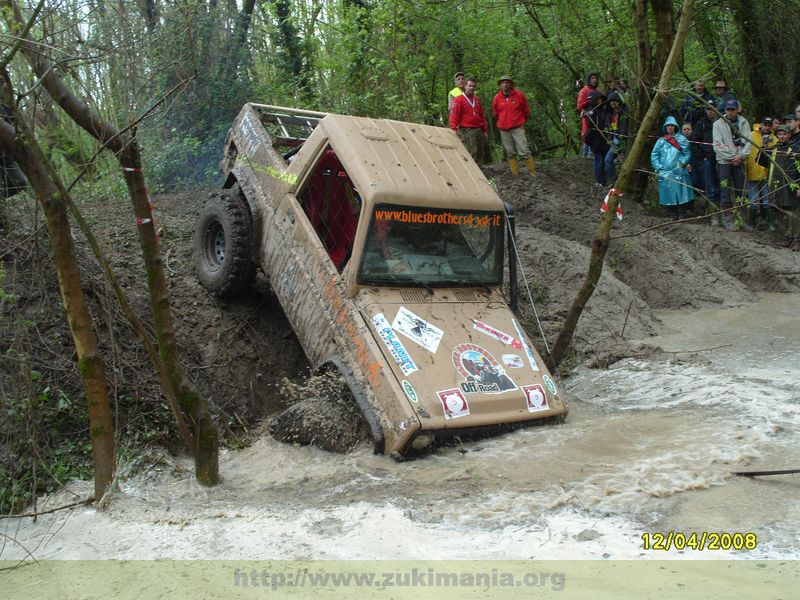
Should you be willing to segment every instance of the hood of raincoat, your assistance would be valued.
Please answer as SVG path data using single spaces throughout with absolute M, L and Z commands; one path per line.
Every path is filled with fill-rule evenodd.
M 663 133 L 667 133 L 666 129 L 667 125 L 674 125 L 677 129 L 676 133 L 680 133 L 680 127 L 677 121 L 673 116 L 668 116 L 670 117 L 667 117 L 663 125 L 662 129 Z
M 625 103 L 623 99 L 619 93 L 615 91 L 613 91 L 608 94 L 607 99 L 608 102 L 615 101 L 613 100 L 619 101 L 621 105 Z

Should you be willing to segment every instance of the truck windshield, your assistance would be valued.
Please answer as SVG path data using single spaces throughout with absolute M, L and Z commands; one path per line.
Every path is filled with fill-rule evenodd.
M 359 283 L 383 285 L 440 286 L 489 286 L 502 284 L 504 215 L 500 212 L 441 209 L 387 205 L 378 205 L 372 215 L 358 277 Z

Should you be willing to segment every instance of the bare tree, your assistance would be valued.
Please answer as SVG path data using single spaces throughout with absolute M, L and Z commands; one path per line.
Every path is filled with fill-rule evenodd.
M 671 78 L 683 49 L 686 37 L 693 18 L 694 10 L 694 0 L 684 0 L 679 26 L 652 99 L 634 141 L 622 167 L 609 199 L 608 208 L 599 226 L 591 246 L 590 262 L 585 280 L 569 310 L 563 328 L 556 341 L 549 359 L 551 370 L 556 368 L 563 359 L 571 344 L 574 333 L 581 315 L 593 293 L 601 276 L 605 257 L 610 243 L 610 234 L 619 200 L 619 196 L 630 191 L 635 167 L 647 144 L 647 134 L 656 121 L 668 89 Z
M 109 400 L 105 366 L 98 349 L 98 343 L 93 329 L 92 318 L 82 291 L 81 280 L 64 199 L 68 194 L 49 160 L 36 142 L 23 114 L 13 109 L 13 93 L 6 72 L 3 72 L 3 102 L 14 118 L 14 125 L 0 119 L 0 145 L 13 157 L 27 177 L 42 207 L 46 220 L 61 297 L 78 359 L 77 366 L 87 400 L 94 470 L 95 498 L 99 501 L 112 483 L 115 465 L 115 446 L 113 420 Z
M 20 50 L 50 96 L 73 121 L 95 138 L 116 156 L 123 171 L 138 229 L 140 242 L 145 264 L 150 302 L 159 354 L 171 393 L 176 397 L 192 434 L 192 445 L 189 449 L 194 456 L 197 480 L 206 485 L 214 485 L 219 481 L 218 462 L 218 435 L 205 399 L 187 376 L 180 359 L 176 342 L 167 284 L 149 200 L 142 172 L 140 151 L 132 127 L 120 130 L 104 119 L 87 103 L 72 92 L 59 75 L 57 67 L 41 50 L 29 35 L 20 35 Z M 11 30 L 24 32 L 24 22 L 19 8 L 15 0 L 0 0 L 0 7 L 4 8 L 4 17 Z

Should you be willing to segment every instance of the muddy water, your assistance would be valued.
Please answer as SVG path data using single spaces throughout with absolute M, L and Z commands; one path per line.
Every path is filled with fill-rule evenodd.
M 36 525 L 7 523 L 6 532 L 40 558 L 434 558 L 438 559 L 531 558 L 800 557 L 800 475 L 747 479 L 730 475 L 733 470 L 800 468 L 800 376 L 800 295 L 769 295 L 753 306 L 661 315 L 665 332 L 655 342 L 670 353 L 662 360 L 625 360 L 604 371 L 581 370 L 563 383 L 573 397 L 570 417 L 566 425 L 535 428 L 443 450 L 422 460 L 400 463 L 370 453 L 366 446 L 344 457 L 308 448 L 286 446 L 265 437 L 249 448 L 223 454 L 224 484 L 208 491 L 193 483 L 187 464 L 161 465 L 124 483 L 108 514 L 85 509 L 43 517 Z M 642 548 L 642 533 L 665 532 L 756 532 L 759 546 L 752 552 L 647 551 Z M 2 559 L 25 556 L 21 546 L 6 543 Z

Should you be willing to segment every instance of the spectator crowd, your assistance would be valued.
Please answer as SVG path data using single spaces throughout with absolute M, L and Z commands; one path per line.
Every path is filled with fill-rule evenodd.
M 730 229 L 757 229 L 780 230 L 792 240 L 800 240 L 800 229 L 797 225 L 800 205 L 800 105 L 783 115 L 765 115 L 753 124 L 742 114 L 739 99 L 720 78 L 710 92 L 703 81 L 695 81 L 681 103 L 668 96 L 661 113 L 661 133 L 651 152 L 651 165 L 658 182 L 659 201 L 674 221 L 695 213 L 694 200 L 699 195 L 706 199 L 705 214 L 712 214 L 714 224 Z M 631 118 L 628 107 L 629 87 L 624 79 L 606 80 L 605 91 L 600 90 L 600 72 L 590 72 L 578 93 L 576 106 L 581 118 L 581 138 L 584 156 L 592 158 L 596 187 L 607 188 L 617 179 L 617 165 L 623 159 L 631 130 Z M 491 108 L 512 176 L 517 176 L 522 163 L 533 177 L 536 166 L 525 132 L 525 125 L 532 113 L 526 95 L 516 88 L 512 75 L 502 75 L 497 83 L 499 89 L 492 100 Z M 458 71 L 454 76 L 455 87 L 448 94 L 449 124 L 478 163 L 482 162 L 490 129 L 476 92 L 477 81 Z
M 695 195 L 702 194 L 716 208 L 714 223 L 729 229 L 779 229 L 792 240 L 798 240 L 797 215 L 800 205 L 800 105 L 785 114 L 764 116 L 752 125 L 742 114 L 739 100 L 722 79 L 714 85 L 714 94 L 707 90 L 704 82 L 696 81 L 680 106 L 669 98 L 661 112 L 662 132 L 651 153 L 651 166 L 658 179 L 659 201 L 673 219 L 680 219 L 692 212 Z M 616 179 L 615 161 L 623 154 L 628 135 L 629 119 L 625 98 L 628 89 L 623 80 L 616 85 L 609 81 L 606 92 L 599 90 L 600 74 L 595 72 L 587 74 L 585 85 L 578 92 L 576 107 L 581 116 L 581 135 L 585 156 L 593 156 L 595 182 L 598 187 L 605 187 Z

